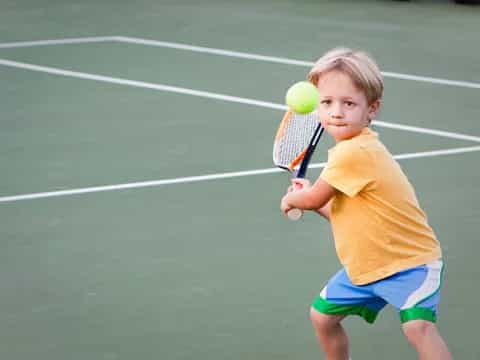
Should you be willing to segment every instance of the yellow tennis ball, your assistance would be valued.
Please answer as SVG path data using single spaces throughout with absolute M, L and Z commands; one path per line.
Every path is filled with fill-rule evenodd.
M 293 111 L 297 113 L 304 114 L 312 112 L 317 107 L 319 99 L 319 94 L 317 89 L 312 83 L 305 81 L 301 81 L 292 85 L 288 90 L 286 94 L 286 103 Z

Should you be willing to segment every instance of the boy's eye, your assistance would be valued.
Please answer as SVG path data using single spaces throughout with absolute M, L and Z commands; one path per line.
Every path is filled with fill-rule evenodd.
M 331 104 L 331 100 L 323 100 L 322 99 L 321 104 L 327 105 Z
M 354 103 L 350 101 L 346 101 L 345 104 L 350 107 L 354 105 Z

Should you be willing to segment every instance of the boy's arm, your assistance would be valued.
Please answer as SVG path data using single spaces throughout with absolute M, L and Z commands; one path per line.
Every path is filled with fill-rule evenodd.
M 282 199 L 281 206 L 282 211 L 286 214 L 290 209 L 295 208 L 306 210 L 313 210 L 318 212 L 318 210 L 326 206 L 329 201 L 333 198 L 336 190 L 326 182 L 320 178 L 311 186 L 307 181 L 302 181 L 303 188 L 299 190 L 287 193 Z M 329 214 L 328 210 L 325 214 Z
M 316 212 L 330 222 L 331 208 L 333 200 L 333 199 L 334 198 L 330 199 L 328 203 L 324 206 L 313 211 L 315 211 Z

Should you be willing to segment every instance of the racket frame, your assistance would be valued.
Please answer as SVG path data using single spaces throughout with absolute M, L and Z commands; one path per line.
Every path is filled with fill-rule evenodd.
M 304 152 L 304 155 L 299 168 L 298 171 L 292 171 L 293 178 L 305 178 L 311 158 L 322 135 L 324 131 L 324 127 L 319 122 L 310 140 L 309 144 Z M 290 220 L 295 221 L 299 220 L 303 215 L 303 210 L 295 208 L 291 208 L 287 213 L 287 216 Z

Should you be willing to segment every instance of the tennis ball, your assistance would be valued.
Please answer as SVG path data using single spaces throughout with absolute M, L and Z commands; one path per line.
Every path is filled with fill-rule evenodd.
M 312 112 L 318 106 L 319 96 L 317 88 L 311 83 L 306 81 L 301 81 L 292 85 L 288 90 L 286 94 L 286 103 L 293 111 L 297 113 L 304 114 Z

